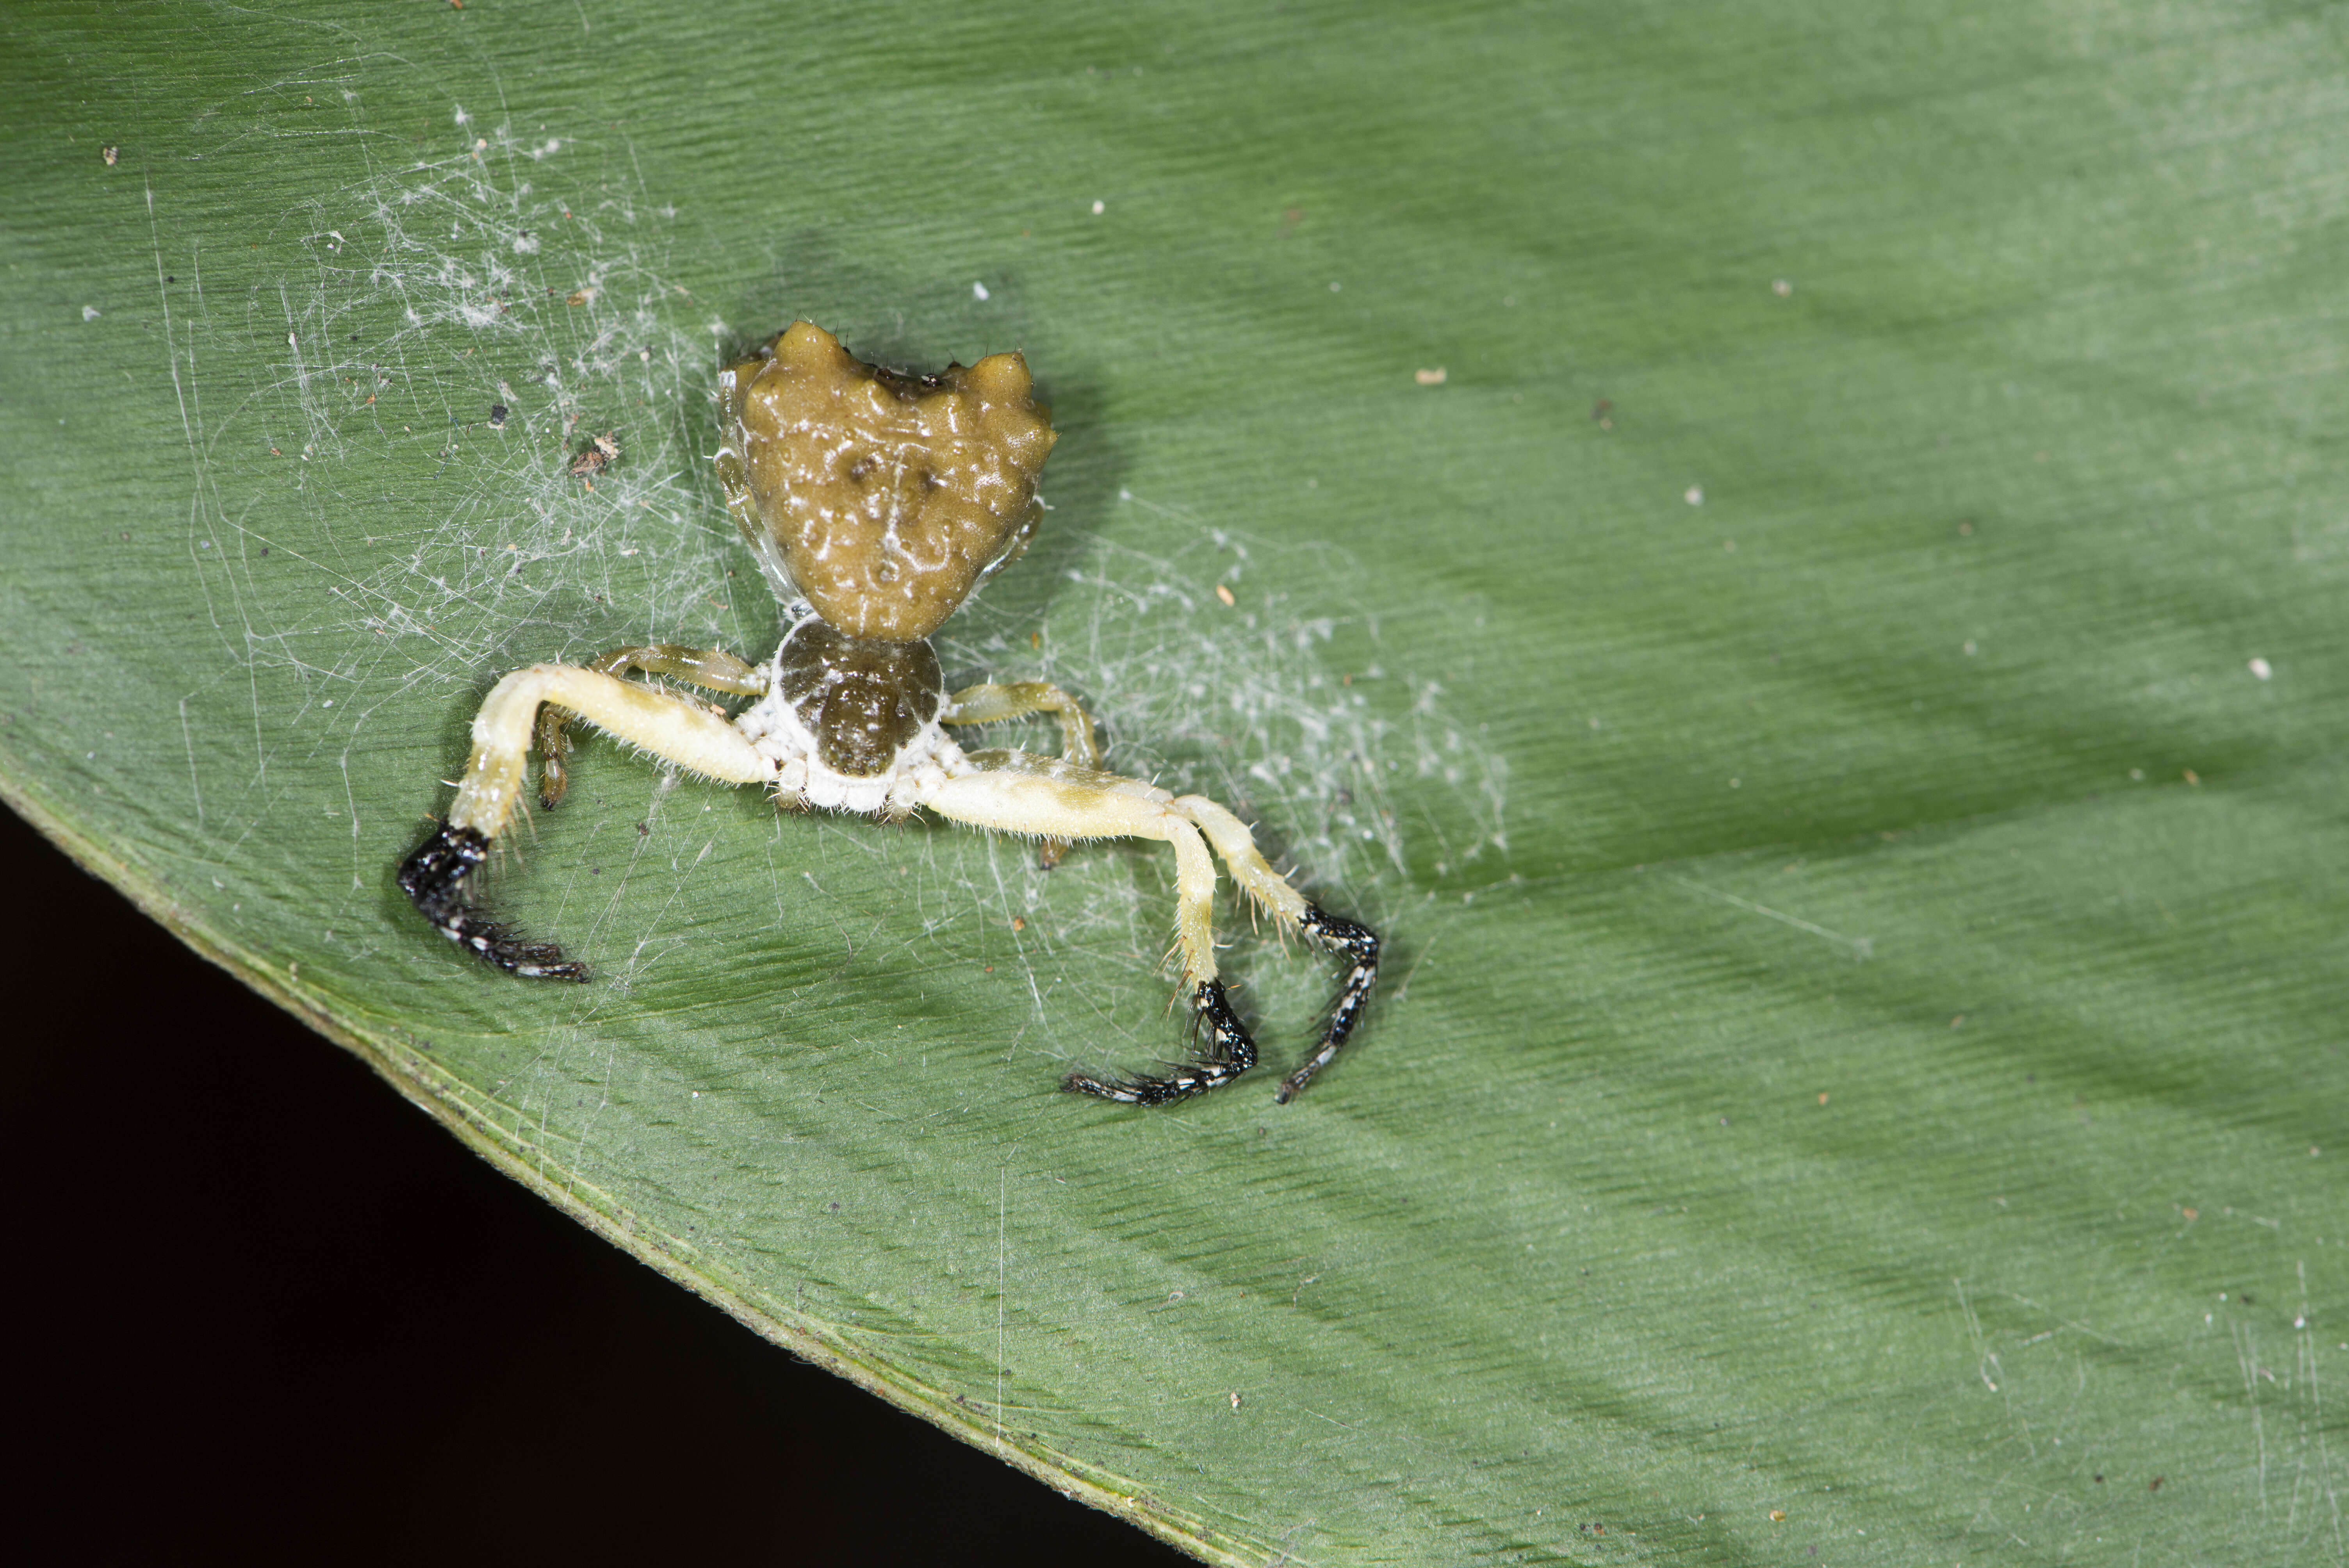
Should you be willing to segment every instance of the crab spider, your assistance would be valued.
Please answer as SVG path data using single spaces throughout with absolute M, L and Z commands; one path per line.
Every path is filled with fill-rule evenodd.
M 802 321 L 720 374 L 725 439 L 716 461 L 730 509 L 793 624 L 763 666 L 719 651 L 657 644 L 619 649 L 583 666 L 538 664 L 500 679 L 471 723 L 471 752 L 446 820 L 399 867 L 398 882 L 428 921 L 450 940 L 516 975 L 584 982 L 587 968 L 553 944 L 527 940 L 471 904 L 467 884 L 523 799 L 530 750 L 541 753 L 540 804 L 557 806 L 567 786 L 565 723 L 574 717 L 689 772 L 720 782 L 765 786 L 783 803 L 902 820 L 918 810 L 974 827 L 1043 839 L 1047 866 L 1073 841 L 1121 837 L 1163 840 L 1176 857 L 1177 951 L 1202 1047 L 1157 1076 L 1067 1075 L 1065 1088 L 1126 1103 L 1167 1104 L 1228 1084 L 1256 1065 L 1257 1048 L 1219 980 L 1212 921 L 1217 856 L 1243 892 L 1277 922 L 1338 953 L 1347 968 L 1318 1046 L 1276 1093 L 1286 1103 L 1333 1059 L 1359 1021 L 1375 981 L 1380 941 L 1367 927 L 1318 909 L 1265 861 L 1242 820 L 1218 803 L 1102 769 L 1090 717 L 1060 687 L 1041 682 L 947 688 L 928 637 L 985 580 L 1023 552 L 1040 514 L 1036 479 L 1056 438 L 1020 355 L 998 354 L 931 377 L 903 375 L 858 362 L 829 334 Z M 1043 713 L 1061 720 L 1063 756 L 961 748 L 947 730 Z M 736 712 L 625 677 L 631 670 L 750 700 Z

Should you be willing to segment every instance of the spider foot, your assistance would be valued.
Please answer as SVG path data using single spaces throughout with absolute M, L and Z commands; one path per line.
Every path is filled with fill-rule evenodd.
M 1288 1103 L 1310 1082 L 1314 1076 L 1332 1060 L 1358 1024 L 1375 984 L 1380 945 L 1376 934 L 1361 924 L 1309 904 L 1298 924 L 1308 935 L 1350 960 L 1350 968 L 1331 1008 L 1321 1043 L 1309 1058 L 1282 1083 L 1275 1097 L 1277 1103 Z
M 1062 1088 L 1125 1103 L 1154 1106 L 1171 1103 L 1203 1094 L 1230 1082 L 1250 1070 L 1257 1060 L 1255 1044 L 1230 1003 L 1222 982 L 1211 980 L 1197 983 L 1194 999 L 1195 1018 L 1208 1033 L 1206 1054 L 1195 1061 L 1170 1065 L 1165 1075 L 1102 1078 L 1079 1070 L 1067 1075 Z
M 586 965 L 567 957 L 556 944 L 530 942 L 471 907 L 465 898 L 465 881 L 488 857 L 489 839 L 477 830 L 443 824 L 402 863 L 398 872 L 398 884 L 429 922 L 445 936 L 501 968 L 519 975 L 582 982 L 588 978 Z

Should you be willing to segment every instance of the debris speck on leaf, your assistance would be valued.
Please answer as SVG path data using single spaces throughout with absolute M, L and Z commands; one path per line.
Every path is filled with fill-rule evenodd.
M 574 477 L 590 478 L 604 471 L 618 457 L 620 449 L 616 433 L 608 431 L 595 436 L 574 458 L 568 471 Z

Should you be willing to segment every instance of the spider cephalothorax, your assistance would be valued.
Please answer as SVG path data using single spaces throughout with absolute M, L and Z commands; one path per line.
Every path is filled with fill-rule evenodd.
M 1333 1058 L 1357 1023 L 1375 980 L 1379 939 L 1365 927 L 1315 908 L 1261 857 L 1246 826 L 1224 806 L 1102 770 L 1091 720 L 1069 696 L 1050 683 L 985 684 L 949 693 L 928 637 L 986 579 L 1023 552 L 1039 519 L 1036 480 L 1056 438 L 1019 354 L 998 354 L 936 376 L 905 376 L 861 363 L 823 330 L 802 321 L 720 375 L 724 438 L 716 463 L 729 504 L 793 624 L 763 667 L 722 652 L 660 644 L 618 649 L 584 666 L 536 665 L 501 679 L 472 721 L 472 752 L 446 821 L 399 867 L 399 884 L 437 930 L 515 975 L 582 981 L 587 970 L 554 944 L 524 940 L 471 905 L 465 885 L 519 803 L 533 743 L 542 754 L 540 804 L 554 808 L 565 790 L 566 720 L 574 716 L 689 771 L 727 782 L 765 785 L 783 802 L 898 819 L 922 808 L 956 822 L 1042 838 L 1047 865 L 1073 840 L 1124 836 L 1167 841 L 1177 857 L 1177 944 L 1203 1049 L 1162 1075 L 1112 1078 L 1071 1072 L 1068 1089 L 1150 1105 L 1185 1099 L 1230 1081 L 1254 1067 L 1257 1050 L 1218 978 L 1211 922 L 1216 854 L 1246 893 L 1278 923 L 1339 952 L 1350 966 L 1318 1047 L 1278 1091 L 1285 1102 Z M 1011 750 L 962 750 L 945 729 L 1046 712 L 1059 716 L 1065 741 L 1060 759 Z M 754 699 L 730 717 L 663 688 L 622 678 L 632 669 Z

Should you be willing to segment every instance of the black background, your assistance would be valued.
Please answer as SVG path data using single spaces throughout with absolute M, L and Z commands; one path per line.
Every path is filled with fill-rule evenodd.
M 506 1180 L 351 1057 L 192 953 L 8 812 L 0 815 L 15 932 L 5 945 L 10 1166 L 18 1231 L 8 1424 L 27 1455 L 13 1465 L 11 1537 L 61 1536 L 78 1561 L 220 1554 L 335 1562 L 692 1560 L 708 1563 L 1071 1562 L 1165 1565 L 1191 1560 L 1117 1520 L 1076 1503 L 755 1336 Z

